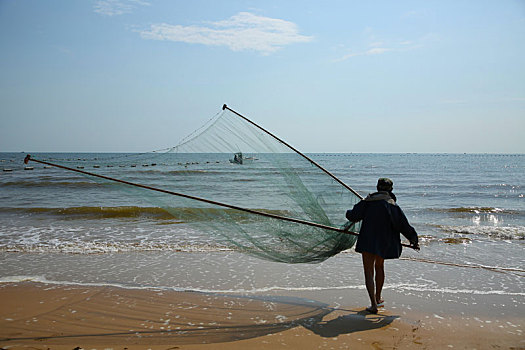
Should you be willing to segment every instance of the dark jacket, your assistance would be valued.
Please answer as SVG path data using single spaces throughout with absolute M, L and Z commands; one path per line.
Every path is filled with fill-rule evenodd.
M 418 237 L 416 231 L 408 222 L 406 217 L 401 209 L 392 198 L 393 194 L 381 191 L 371 194 L 366 198 L 355 205 L 352 210 L 346 211 L 346 218 L 354 223 L 362 220 L 362 224 L 356 246 L 356 252 L 367 252 L 375 254 L 387 259 L 398 258 L 401 254 L 402 248 L 400 238 L 400 232 L 413 244 L 418 243 Z

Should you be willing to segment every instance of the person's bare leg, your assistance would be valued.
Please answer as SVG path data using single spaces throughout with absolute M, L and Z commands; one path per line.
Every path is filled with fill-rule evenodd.
M 371 302 L 371 306 L 366 310 L 372 313 L 377 313 L 377 302 L 375 294 L 374 275 L 374 268 L 375 260 L 377 256 L 374 254 L 363 252 L 362 257 L 365 279 L 365 283 L 369 296 Z
M 381 305 L 384 301 L 381 297 L 383 285 L 384 285 L 385 274 L 384 271 L 384 260 L 381 256 L 376 256 L 375 263 L 374 268 L 375 266 L 375 293 L 376 303 Z

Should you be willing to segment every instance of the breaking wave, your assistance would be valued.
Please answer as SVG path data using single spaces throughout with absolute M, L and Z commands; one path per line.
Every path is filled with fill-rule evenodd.
M 230 251 L 233 250 L 223 245 L 207 243 L 190 243 L 186 244 L 182 243 L 140 242 L 62 242 L 57 244 L 51 243 L 23 244 L 22 243 L 16 244 L 0 245 L 0 252 L 38 253 L 55 253 L 78 254 L 99 254 L 118 253 L 141 252 L 183 252 L 192 253 L 207 252 Z
M 52 208 L 0 208 L 0 212 L 43 215 L 58 216 L 65 218 L 78 219 L 96 219 L 119 218 L 149 218 L 162 220 L 173 219 L 173 216 L 163 209 L 156 207 L 138 207 L 134 206 L 114 207 L 89 207 Z
M 449 208 L 435 209 L 431 209 L 431 211 L 451 213 L 461 213 L 482 214 L 502 214 L 521 215 L 525 214 L 523 211 L 505 209 L 493 207 L 459 207 L 455 208 Z
M 525 226 L 483 226 L 479 225 L 463 226 L 448 226 L 444 225 L 440 227 L 443 231 L 456 234 L 475 235 L 482 235 L 490 237 L 490 238 L 508 240 L 525 240 Z
M 171 208 L 164 209 L 159 207 L 144 207 L 132 206 L 110 207 L 96 207 L 84 206 L 82 207 L 54 208 L 0 208 L 0 213 L 28 214 L 54 216 L 64 219 L 91 219 L 95 220 L 104 219 L 109 219 L 144 218 L 156 220 L 175 220 L 174 216 L 168 212 Z M 216 214 L 221 212 L 228 213 L 235 211 L 234 209 L 200 208 L 173 208 L 174 210 L 179 211 L 185 214 L 190 214 L 194 212 L 202 213 L 208 211 L 212 214 Z M 254 209 L 260 211 L 280 215 L 285 215 L 287 211 L 263 209 Z
M 57 281 L 47 279 L 45 276 L 6 276 L 0 278 L 0 283 L 11 283 L 30 282 L 54 285 L 71 285 L 91 287 L 112 287 L 128 289 L 146 289 L 193 292 L 207 293 L 248 294 L 266 293 L 274 291 L 290 291 L 294 292 L 309 291 L 348 290 L 362 290 L 366 287 L 361 284 L 351 285 L 329 286 L 280 286 L 276 285 L 264 287 L 248 289 L 219 289 L 197 288 L 189 287 L 185 288 L 166 286 L 143 286 L 139 285 L 118 283 L 88 282 Z M 384 285 L 384 289 L 388 290 L 422 292 L 450 294 L 487 295 L 525 296 L 525 293 L 503 290 L 487 290 L 465 289 L 431 287 L 425 284 L 398 283 Z

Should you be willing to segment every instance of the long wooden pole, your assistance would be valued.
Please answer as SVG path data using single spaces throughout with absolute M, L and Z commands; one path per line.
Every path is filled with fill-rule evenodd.
M 263 212 L 251 209 L 236 206 L 207 199 L 162 189 L 114 178 L 65 166 L 31 158 L 31 156 L 27 155 L 24 161 L 27 165 L 27 161 L 31 161 L 79 173 L 100 178 L 107 180 L 132 186 L 168 194 L 190 199 L 206 203 L 228 208 L 263 216 L 286 221 L 297 223 L 345 234 L 358 235 L 356 232 L 348 231 L 342 229 L 308 221 L 282 216 Z
M 317 167 L 337 182 L 350 191 L 362 200 L 363 198 L 360 194 L 334 175 L 319 164 L 295 148 L 289 144 L 272 133 L 249 119 L 236 111 L 230 108 L 225 104 L 223 104 L 222 110 L 227 109 L 247 122 L 269 135 L 295 152 L 304 158 L 312 164 Z M 411 245 L 403 244 L 402 242 L 402 246 L 409 247 L 415 249 Z
M 223 110 L 227 109 L 254 126 L 266 133 L 292 150 L 297 153 L 308 161 L 312 164 L 317 167 L 337 182 L 357 196 L 361 199 L 364 198 L 357 192 L 338 178 L 330 172 L 313 160 L 289 144 L 272 133 L 257 124 L 239 113 L 230 108 L 225 104 L 223 106 Z

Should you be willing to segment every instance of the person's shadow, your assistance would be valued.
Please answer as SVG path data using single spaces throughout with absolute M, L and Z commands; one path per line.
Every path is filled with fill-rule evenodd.
M 10 321 L 0 320 L 0 349 L 17 342 L 24 342 L 30 345 L 38 344 L 43 341 L 56 345 L 66 345 L 74 343 L 95 344 L 107 343 L 145 345 L 181 345 L 222 343 L 254 338 L 282 332 L 297 327 L 303 327 L 322 337 L 335 337 L 341 334 L 377 329 L 388 325 L 399 316 L 373 315 L 365 311 L 350 310 L 334 308 L 322 302 L 289 296 L 251 296 L 188 292 L 182 296 L 177 294 L 178 299 L 174 297 L 145 292 L 138 297 L 131 290 L 96 289 L 89 297 L 80 296 L 77 301 L 72 298 L 65 304 L 51 310 Z M 47 321 L 37 325 L 26 325 L 28 320 L 36 317 Z M 178 316 L 168 320 L 164 320 L 167 309 Z M 76 312 L 73 318 L 68 317 L 68 311 L 74 306 Z M 134 306 L 124 308 L 120 306 L 121 301 Z M 148 328 L 144 327 L 145 321 L 152 325 Z
M 337 309 L 337 310 L 349 312 L 349 313 L 328 321 L 323 321 L 322 318 L 312 318 L 304 321 L 301 325 L 305 328 L 310 330 L 316 334 L 323 337 L 335 337 L 341 334 L 347 334 L 362 331 L 370 330 L 384 327 L 388 325 L 400 316 L 390 316 L 378 314 L 371 314 L 364 310 L 361 311 Z

